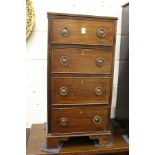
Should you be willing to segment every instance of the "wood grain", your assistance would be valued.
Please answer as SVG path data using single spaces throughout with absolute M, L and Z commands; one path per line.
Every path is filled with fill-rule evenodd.
M 94 21 L 92 20 L 93 21 L 87 20 L 89 21 L 82 19 L 84 20 L 70 19 L 63 19 L 59 18 L 61 19 L 53 19 L 52 23 L 53 30 L 52 28 L 51 34 L 53 39 L 50 41 L 53 43 L 59 43 L 63 44 L 67 43 L 74 44 L 95 44 L 100 45 L 111 46 L 113 45 L 114 31 L 114 25 L 113 21 L 100 21 L 96 20 L 94 25 Z M 106 34 L 105 37 L 101 38 L 97 36 L 97 32 L 99 28 L 103 28 L 106 30 Z M 66 27 L 69 29 L 70 35 L 66 37 L 61 36 L 60 33 L 60 31 L 65 27 Z M 85 34 L 82 34 L 81 32 L 81 28 L 85 28 L 86 30 Z
M 52 53 L 51 58 L 52 59 L 51 70 L 52 73 L 71 73 L 96 74 L 111 74 L 112 60 L 112 51 L 99 50 L 95 49 L 88 49 L 70 48 L 63 48 L 65 49 L 59 48 L 61 49 L 52 49 Z M 60 61 L 60 59 L 64 56 L 68 57 L 69 60 L 69 64 L 67 65 L 62 65 Z M 98 58 L 102 58 L 104 59 L 104 63 L 103 66 L 99 67 L 98 67 L 96 63 Z
M 80 14 L 71 14 L 67 13 L 53 12 L 47 12 L 47 16 L 49 20 L 51 19 L 64 18 L 62 19 L 66 18 L 69 19 L 67 18 L 72 19 L 76 19 L 74 18 L 79 19 L 84 19 L 82 18 L 89 20 L 89 19 L 92 20 L 92 19 L 95 20 L 95 19 L 103 21 L 101 20 L 105 19 L 103 20 L 109 20 L 107 21 L 112 20 L 110 21 L 118 20 L 118 18 L 117 17 L 103 16 L 92 15 Z
M 85 107 L 87 108 L 61 108 L 53 109 L 52 112 L 52 118 L 53 116 L 52 120 L 51 118 L 53 126 L 52 131 L 55 133 L 65 133 L 72 132 L 77 133 L 75 132 L 98 131 L 102 131 L 107 129 L 107 124 L 108 120 L 107 113 L 108 112 L 106 108 L 98 107 L 89 108 Z M 68 122 L 66 126 L 62 126 L 60 123 L 60 119 L 63 118 L 63 117 L 68 119 Z M 101 119 L 101 123 L 99 124 L 94 124 L 93 120 L 95 116 L 99 116 Z
M 96 77 L 59 77 L 55 77 L 51 78 L 52 99 L 52 103 L 55 104 L 72 104 L 77 103 L 75 104 L 81 103 L 86 104 L 84 103 L 94 104 L 92 103 L 105 104 L 109 104 L 109 100 L 110 82 L 110 78 Z M 66 87 L 68 90 L 68 92 L 66 96 L 61 96 L 59 91 L 61 87 Z M 99 96 L 98 97 L 95 93 L 95 89 L 100 86 L 103 90 L 103 94 L 102 94 Z

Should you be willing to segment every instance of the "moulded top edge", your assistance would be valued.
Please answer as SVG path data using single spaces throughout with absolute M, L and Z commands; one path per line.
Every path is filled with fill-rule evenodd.
M 92 18 L 100 18 L 105 19 L 118 20 L 118 18 L 117 17 L 103 16 L 88 15 L 80 14 L 75 14 L 61 13 L 51 12 L 47 12 L 48 19 L 49 18 L 53 16 L 63 16 L 76 17 Z

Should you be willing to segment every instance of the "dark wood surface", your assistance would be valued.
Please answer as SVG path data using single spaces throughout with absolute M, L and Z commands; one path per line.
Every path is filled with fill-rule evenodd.
M 58 132 L 68 132 L 68 138 L 73 136 L 72 132 L 87 132 L 90 138 L 95 138 L 96 130 L 101 130 L 99 126 L 94 128 L 90 122 L 90 117 L 94 117 L 96 116 L 94 112 L 98 110 L 98 114 L 102 113 L 100 125 L 102 124 L 102 131 L 105 134 L 109 133 L 105 130 L 108 125 L 109 120 L 111 103 L 112 91 L 114 57 L 116 34 L 116 18 L 109 17 L 102 17 L 92 16 L 64 14 L 58 13 L 60 14 L 49 13 L 48 16 L 48 106 L 48 122 L 47 141 L 48 147 L 53 146 L 60 140 L 67 140 L 67 135 L 65 138 L 60 133 L 58 139 L 53 136 Z M 61 126 L 57 123 L 64 114 L 71 120 L 70 127 Z M 81 117 L 77 115 L 81 110 L 85 112 L 85 117 Z M 98 135 L 100 134 L 96 135 L 98 140 L 102 139 L 101 142 L 104 142 L 102 134 L 100 139 Z M 101 61 L 97 62 L 98 57 L 105 63 L 103 65 Z M 95 92 L 102 90 L 100 96 Z M 100 111 L 99 105 L 103 106 Z M 64 65 L 64 61 L 68 63 Z M 57 111 L 61 109 L 61 113 Z M 91 110 L 88 108 L 92 106 Z M 81 109 L 79 111 L 79 105 Z M 85 121 L 89 121 L 86 124 Z M 90 128 L 92 132 L 90 134 Z M 62 120 L 64 121 L 64 117 Z
M 62 48 L 58 49 L 52 49 L 52 54 L 51 60 L 52 58 L 51 72 L 54 73 L 74 73 L 99 74 L 111 74 L 112 64 L 112 51 L 106 51 L 102 49 L 89 49 L 71 48 Z M 68 65 L 62 65 L 60 61 L 60 59 L 64 56 L 68 57 L 69 61 Z M 99 67 L 97 65 L 97 59 L 99 58 L 103 58 L 104 60 L 103 66 Z
M 75 14 L 64 13 L 56 12 L 47 12 L 47 15 L 49 19 L 52 18 L 61 18 L 59 17 L 64 18 L 66 18 L 67 15 L 67 18 L 71 18 L 72 19 L 76 17 L 77 19 L 81 19 L 85 18 L 90 19 L 95 19 L 93 18 L 98 19 L 104 20 L 103 19 L 103 17 L 106 21 L 106 19 L 109 20 L 118 20 L 118 18 L 116 17 L 102 16 L 91 15 Z
M 78 138 L 70 138 L 69 141 L 66 141 L 60 152 L 60 155 L 96 155 L 94 154 L 107 155 L 128 155 L 129 147 L 128 143 L 125 142 L 121 136 L 122 135 L 127 134 L 125 130 L 119 127 L 115 127 L 114 129 L 113 146 L 111 147 L 104 147 L 106 146 L 99 147 L 95 147 L 92 141 L 88 137 Z M 53 153 L 49 153 L 43 152 L 41 151 L 41 147 L 46 144 L 46 130 L 44 130 L 43 124 L 33 124 L 31 130 L 30 135 L 28 140 L 27 149 L 27 155 L 53 155 Z
M 80 103 L 84 105 L 85 103 L 94 104 L 92 103 L 101 104 L 109 104 L 109 100 L 110 84 L 110 78 L 98 77 L 63 77 L 65 78 L 59 77 L 53 77 L 55 78 L 51 78 L 52 96 L 52 100 L 53 104 L 80 104 Z M 67 88 L 67 95 L 65 96 L 61 96 L 59 90 L 63 87 Z M 96 95 L 95 92 L 95 90 L 99 87 L 101 87 L 103 91 L 104 92 L 100 95 Z
M 65 19 L 61 18 L 59 19 L 53 19 L 52 27 L 53 27 L 52 31 L 51 32 L 52 39 L 51 42 L 54 43 L 59 43 L 63 44 L 67 43 L 74 44 L 95 44 L 100 45 L 111 46 L 113 45 L 114 31 L 114 22 L 112 21 L 104 21 L 104 18 L 103 21 L 96 20 L 94 25 L 94 20 L 88 20 L 84 18 L 83 20 L 71 19 Z M 106 33 L 105 37 L 101 38 L 97 36 L 97 33 L 100 28 L 104 28 L 106 32 Z M 63 28 L 65 28 L 67 27 L 69 31 L 69 35 L 66 37 L 61 36 L 60 33 Z M 79 31 L 81 31 L 81 28 L 85 28 L 85 33 L 83 34 Z
M 75 107 L 69 108 L 61 108 L 53 109 L 52 111 L 53 115 L 52 124 L 56 124 L 53 127 L 53 132 L 56 133 L 62 133 L 83 132 L 96 131 L 100 131 L 107 130 L 108 115 L 108 112 L 106 108 L 98 107 L 94 106 L 96 107 L 88 108 L 73 108 Z M 99 116 L 101 119 L 101 123 L 99 124 L 95 124 L 93 121 L 93 120 L 95 116 Z M 60 122 L 61 120 L 59 119 L 63 118 L 63 117 L 67 119 L 67 124 L 64 126 L 63 127 Z

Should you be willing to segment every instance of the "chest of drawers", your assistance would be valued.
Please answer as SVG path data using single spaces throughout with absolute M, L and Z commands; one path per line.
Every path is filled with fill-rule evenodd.
M 100 144 L 106 144 L 111 139 L 111 131 L 109 127 L 109 122 L 111 103 L 114 59 L 116 27 L 117 18 L 113 17 L 103 17 L 83 15 L 76 15 L 56 13 L 48 13 L 48 85 L 47 115 L 48 128 L 47 133 L 47 146 L 48 148 L 56 146 L 59 141 L 66 141 L 69 137 L 84 136 L 88 136 L 92 139 L 98 139 Z

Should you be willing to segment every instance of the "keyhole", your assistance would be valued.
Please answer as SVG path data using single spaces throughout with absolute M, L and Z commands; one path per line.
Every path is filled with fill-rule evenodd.
M 84 55 L 82 56 L 86 55 L 86 51 L 83 50 L 81 54 L 82 55 Z
M 84 112 L 80 111 L 80 115 L 81 114 Z

